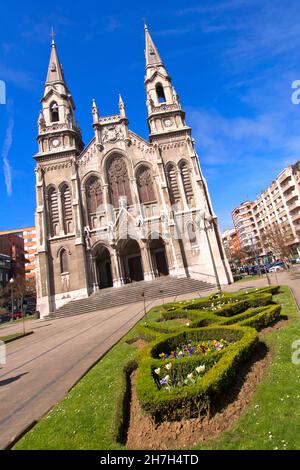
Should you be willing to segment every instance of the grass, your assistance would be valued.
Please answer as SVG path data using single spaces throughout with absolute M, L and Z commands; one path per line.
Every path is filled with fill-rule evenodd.
M 263 275 L 247 275 L 241 279 L 238 280 L 233 283 L 235 284 L 245 282 L 257 280 L 263 278 L 261 277 L 265 277 L 265 273 L 261 274 Z
M 282 287 L 282 292 L 275 297 L 276 301 L 282 305 L 282 313 L 289 316 L 290 320 L 288 324 L 280 329 L 264 336 L 264 341 L 273 351 L 273 360 L 269 367 L 266 375 L 255 394 L 249 406 L 241 417 L 230 430 L 223 433 L 219 438 L 211 440 L 200 446 L 196 449 L 251 449 L 263 450 L 286 449 L 300 449 L 300 435 L 299 431 L 300 413 L 300 366 L 292 363 L 291 356 L 293 351 L 291 346 L 294 341 L 300 338 L 300 323 L 299 314 L 292 295 L 288 287 Z
M 23 320 L 22 318 L 7 322 L 1 323 L 0 326 L 0 330 L 1 332 L 1 328 L 10 326 L 14 326 L 16 324 L 20 323 L 24 321 L 35 320 L 37 319 L 36 315 L 27 315 Z
M 275 300 L 282 305 L 282 313 L 289 316 L 290 320 L 285 326 L 264 336 L 264 341 L 273 351 L 273 360 L 268 369 L 265 377 L 259 386 L 249 406 L 232 428 L 216 439 L 210 440 L 198 447 L 200 449 L 300 449 L 299 423 L 300 419 L 300 365 L 294 365 L 291 361 L 291 345 L 293 341 L 300 338 L 300 321 L 295 303 L 289 288 L 283 287 Z M 116 345 L 70 392 L 65 399 L 61 402 L 14 446 L 14 449 L 124 449 L 122 445 L 116 442 L 116 424 L 119 420 L 120 401 L 123 395 L 124 385 L 123 369 L 128 360 L 133 359 L 136 353 L 136 348 L 125 341 L 131 338 L 135 338 L 135 328 Z M 147 316 L 148 321 L 157 320 L 159 308 L 154 308 Z
M 26 332 L 28 333 L 16 333 L 0 337 L 0 341 L 2 341 L 6 343 L 8 343 L 15 340 L 28 335 L 32 333 L 30 332 Z

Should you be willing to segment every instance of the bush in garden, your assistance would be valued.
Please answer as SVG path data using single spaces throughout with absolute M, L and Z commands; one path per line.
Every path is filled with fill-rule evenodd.
M 227 387 L 237 374 L 241 364 L 247 358 L 258 341 L 257 331 L 280 319 L 280 306 L 273 302 L 272 295 L 279 291 L 278 285 L 235 294 L 214 295 L 207 298 L 162 305 L 160 318 L 140 325 L 138 329 L 140 336 L 150 342 L 138 355 L 138 369 L 136 386 L 139 400 L 143 410 L 150 414 L 158 421 L 165 419 L 178 419 L 196 416 L 207 409 L 212 400 Z M 186 319 L 186 322 L 176 323 L 177 319 Z

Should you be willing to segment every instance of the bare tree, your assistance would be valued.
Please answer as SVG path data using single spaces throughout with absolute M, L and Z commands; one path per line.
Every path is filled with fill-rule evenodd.
M 284 227 L 274 224 L 273 226 L 269 226 L 262 232 L 260 237 L 263 246 L 266 251 L 272 252 L 273 256 L 280 258 L 289 258 L 292 254 L 292 249 L 291 245 L 293 241 L 294 237 L 292 231 L 290 227 Z
M 32 297 L 36 297 L 36 288 L 35 279 L 15 278 L 12 288 L 11 283 L 7 283 L 5 287 L 0 291 L 0 308 L 7 304 L 11 299 L 11 290 L 13 287 L 14 300 L 18 300 L 22 303 L 25 298 Z

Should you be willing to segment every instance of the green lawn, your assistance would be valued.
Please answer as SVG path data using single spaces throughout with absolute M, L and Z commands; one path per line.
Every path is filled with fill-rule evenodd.
M 122 407 L 125 382 L 123 371 L 124 365 L 135 356 L 136 350 L 134 346 L 127 344 L 125 340 L 135 336 L 135 328 L 127 335 L 92 369 L 85 376 L 57 406 L 15 445 L 14 449 L 123 449 L 122 445 L 116 442 L 118 427 L 122 419 Z M 300 321 L 294 300 L 288 288 L 284 286 L 275 300 L 282 305 L 282 314 L 290 316 L 290 322 L 282 328 L 264 336 L 264 340 L 273 350 L 274 359 L 249 406 L 231 430 L 222 434 L 220 438 L 207 442 L 199 448 L 214 449 L 300 449 L 300 366 L 291 363 L 291 343 L 300 337 Z M 147 315 L 147 320 L 156 320 L 158 309 L 154 309 Z
M 18 339 L 22 337 L 26 336 L 30 333 L 24 333 L 26 334 L 20 333 L 15 333 L 13 334 L 12 334 L 4 336 L 0 336 L 0 340 L 6 343 L 10 342 L 16 339 Z
M 28 315 L 27 317 L 26 315 L 24 319 L 22 319 L 22 318 L 14 320 L 9 322 L 5 322 L 0 324 L 0 332 L 1 330 L 1 329 L 6 327 L 8 326 L 12 326 L 14 325 L 22 322 L 25 321 L 27 322 L 31 320 L 35 320 L 37 319 L 35 315 Z
M 276 301 L 282 305 L 282 313 L 289 316 L 291 320 L 285 327 L 264 336 L 264 342 L 274 350 L 274 358 L 250 405 L 242 416 L 231 429 L 223 433 L 218 439 L 214 439 L 196 448 L 199 449 L 264 449 L 268 450 L 277 449 L 300 449 L 300 365 L 293 364 L 291 360 L 293 341 L 300 339 L 300 318 L 292 295 L 287 287 L 283 287 L 280 294 L 275 297 Z
M 252 281 L 260 279 L 263 277 L 267 277 L 266 276 L 264 272 L 262 275 L 248 275 L 244 277 L 243 278 L 236 281 L 235 280 L 235 284 L 238 283 L 240 283 L 248 281 Z

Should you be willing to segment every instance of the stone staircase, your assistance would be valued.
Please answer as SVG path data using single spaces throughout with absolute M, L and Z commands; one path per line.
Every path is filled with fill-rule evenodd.
M 118 288 L 101 289 L 87 298 L 69 302 L 56 311 L 50 314 L 49 318 L 58 318 L 96 311 L 132 303 L 142 302 L 144 293 L 145 301 L 161 298 L 174 297 L 187 293 L 197 292 L 201 293 L 215 288 L 215 285 L 190 278 L 178 278 L 170 276 L 158 278 L 152 281 L 142 281 L 130 284 L 127 284 L 122 287 Z

